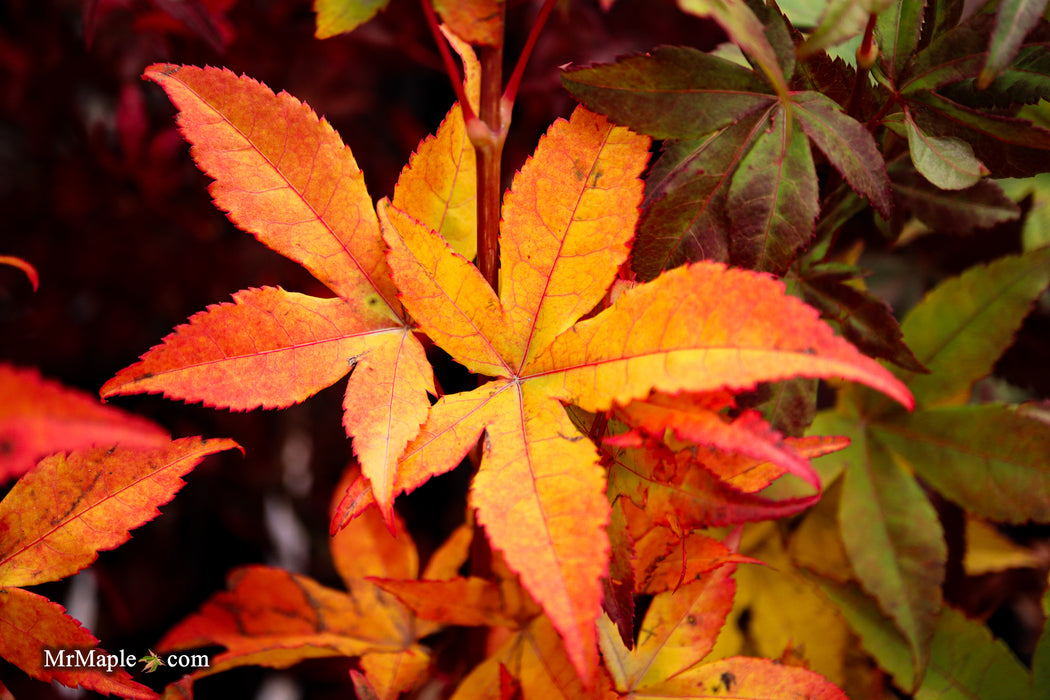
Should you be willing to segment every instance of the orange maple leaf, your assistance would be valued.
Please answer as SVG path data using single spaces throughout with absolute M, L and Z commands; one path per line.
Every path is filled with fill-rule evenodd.
M 236 224 L 279 253 L 303 265 L 337 297 L 319 298 L 275 288 L 247 289 L 234 294 L 233 303 L 216 304 L 197 314 L 101 388 L 102 397 L 147 392 L 234 410 L 285 407 L 304 400 L 352 372 L 344 399 L 344 425 L 385 518 L 389 519 L 394 465 L 427 416 L 429 394 L 435 393 L 432 370 L 397 298 L 386 262 L 378 222 L 361 173 L 352 154 L 329 124 L 293 97 L 226 70 L 156 64 L 143 76 L 161 85 L 180 111 L 179 124 L 198 166 L 215 180 L 209 188 L 216 204 Z M 473 163 L 460 148 L 448 169 L 460 179 L 446 196 L 472 189 Z M 457 138 L 466 142 L 457 106 L 435 139 L 437 148 Z M 405 194 L 408 205 L 426 219 L 427 203 Z M 440 160 L 423 157 L 421 169 Z M 455 222 L 461 228 L 470 225 L 470 217 Z
M 415 580 L 419 574 L 418 551 L 396 514 L 390 529 L 377 508 L 368 508 L 329 541 L 333 562 L 348 590 L 344 591 L 324 586 L 307 576 L 265 566 L 247 566 L 234 571 L 228 578 L 228 589 L 213 596 L 200 609 L 167 633 L 156 648 L 163 651 L 222 645 L 226 650 L 213 657 L 209 666 L 193 672 L 192 680 L 248 664 L 283 669 L 306 659 L 337 656 L 358 657 L 368 683 L 379 698 L 394 700 L 417 683 L 431 666 L 431 652 L 417 641 L 442 626 L 415 618 L 412 612 L 369 578 Z M 468 553 L 463 530 L 453 534 L 449 542 L 434 555 L 423 576 L 449 576 L 461 566 Z M 346 489 L 360 474 L 356 467 L 347 470 L 337 494 Z
M 158 447 L 168 443 L 171 439 L 164 429 L 145 419 L 114 408 L 101 405 L 97 398 L 43 378 L 34 369 L 20 369 L 0 363 L 0 481 L 22 475 L 34 466 L 40 458 L 59 451 L 81 449 L 96 445 L 118 443 L 130 447 Z
M 843 692 L 821 676 L 806 669 L 783 666 L 767 659 L 736 657 L 705 663 L 732 606 L 736 584 L 731 577 L 736 565 L 729 563 L 707 572 L 674 592 L 660 593 L 653 598 L 641 626 L 638 643 L 634 649 L 628 649 L 621 640 L 612 621 L 605 616 L 598 621 L 600 642 L 610 683 L 615 689 L 605 697 L 637 698 L 700 697 L 794 698 L 803 697 L 818 700 L 847 700 Z
M 646 284 L 624 291 L 610 307 L 581 322 L 602 300 L 628 254 L 643 188 L 638 176 L 647 161 L 649 141 L 579 107 L 570 121 L 559 120 L 548 132 L 504 199 L 499 296 L 466 259 L 454 253 L 437 233 L 392 205 L 378 207 L 390 266 L 402 302 L 420 328 L 469 370 L 494 379 L 473 391 L 440 397 L 417 437 L 407 447 L 397 472 L 397 491 L 407 491 L 456 466 L 484 432 L 484 453 L 470 493 L 480 523 L 564 639 L 569 656 L 581 678 L 590 678 L 597 661 L 594 624 L 601 606 L 601 578 L 607 573 L 609 507 L 597 451 L 565 413 L 564 403 L 598 412 L 645 397 L 654 389 L 668 393 L 750 389 L 757 383 L 798 376 L 846 378 L 868 384 L 911 406 L 911 394 L 887 371 L 831 332 L 812 309 L 785 294 L 782 284 L 764 275 L 704 262 L 675 269 Z
M 756 410 L 746 410 L 732 420 L 726 420 L 719 411 L 724 408 L 734 406 L 734 399 L 728 392 L 720 391 L 671 397 L 661 394 L 654 394 L 644 401 L 633 401 L 616 412 L 626 422 L 652 437 L 661 438 L 670 430 L 676 439 L 691 445 L 703 445 L 769 462 L 801 478 L 815 488 L 820 489 L 819 477 L 808 461 L 796 453 L 780 434 L 772 429 Z M 638 436 L 634 431 L 606 439 L 611 444 L 627 444 Z
M 157 506 L 169 502 L 184 483 L 181 478 L 207 455 L 238 446 L 232 440 L 184 438 L 147 451 L 124 447 L 99 448 L 47 457 L 17 482 L 0 504 L 0 655 L 35 678 L 133 698 L 155 698 L 153 691 L 133 681 L 124 669 L 110 665 L 109 674 L 97 668 L 46 668 L 44 649 L 81 650 L 88 658 L 109 657 L 94 637 L 58 605 L 41 596 L 19 588 L 57 580 L 87 567 L 96 559 L 98 551 L 115 548 L 130 538 L 129 531 L 157 516 Z

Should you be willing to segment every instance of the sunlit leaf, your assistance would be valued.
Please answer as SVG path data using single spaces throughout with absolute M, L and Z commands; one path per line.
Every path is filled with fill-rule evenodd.
M 435 134 L 423 140 L 402 171 L 394 190 L 392 201 L 394 206 L 406 212 L 443 236 L 456 252 L 471 260 L 476 254 L 477 237 L 476 166 L 474 148 L 467 136 L 461 108 L 457 103 L 449 112 Z
M 737 697 L 776 700 L 780 698 L 803 697 L 815 700 L 846 700 L 846 695 L 839 689 L 817 674 L 805 669 L 782 665 L 768 659 L 735 657 L 702 665 L 656 685 L 644 688 L 632 696 L 638 700 L 653 700 L 670 697 L 684 697 L 702 699 Z
M 506 0 L 434 0 L 434 8 L 454 33 L 469 43 L 491 46 L 502 45 L 504 33 L 502 3 Z
M 964 570 L 967 576 L 977 576 L 1019 568 L 1039 568 L 1039 560 L 1035 551 L 1018 543 L 987 522 L 971 515 L 967 517 L 965 527 L 966 549 L 963 562 Z
M 238 78 L 228 70 L 159 64 L 149 67 L 144 76 L 162 86 L 180 111 L 179 126 L 185 138 L 194 144 L 191 152 L 199 167 L 215 179 L 208 191 L 235 224 L 281 254 L 300 263 L 337 294 L 346 300 L 366 300 L 376 294 L 380 305 L 398 311 L 393 285 L 388 275 L 378 226 L 362 174 L 351 152 L 330 125 L 307 106 L 286 93 L 275 94 L 267 87 L 247 77 Z
M 380 699 L 394 700 L 424 677 L 430 666 L 430 652 L 416 642 L 418 638 L 436 631 L 439 626 L 416 619 L 410 610 L 366 577 L 416 579 L 419 563 L 415 547 L 399 519 L 392 520 L 392 531 L 378 509 L 369 508 L 351 522 L 330 541 L 333 560 L 346 585 L 346 592 L 327 587 L 306 576 L 260 565 L 236 569 L 228 578 L 228 590 L 213 595 L 198 611 L 181 622 L 164 637 L 157 648 L 165 651 L 220 645 L 226 649 L 212 657 L 209 666 L 193 671 L 192 679 L 250 664 L 282 669 L 307 659 L 338 656 L 357 657 L 370 688 Z M 343 477 L 344 484 L 355 479 L 359 470 L 351 467 Z
M 393 208 L 380 208 L 392 272 L 402 293 L 400 298 L 422 329 L 464 366 L 495 378 L 472 391 L 444 396 L 431 408 L 429 421 L 406 449 L 395 490 L 412 490 L 432 476 L 453 469 L 485 431 L 482 458 L 470 495 L 488 536 L 565 639 L 566 649 L 581 676 L 590 677 L 596 653 L 593 631 L 602 598 L 601 579 L 607 572 L 609 511 L 597 452 L 564 411 L 563 402 L 595 412 L 645 396 L 651 391 L 737 389 L 800 374 L 852 378 L 877 386 L 907 404 L 909 396 L 884 370 L 832 335 L 809 308 L 783 294 L 783 287 L 769 278 L 701 263 L 667 273 L 652 283 L 624 291 L 608 309 L 572 325 L 604 295 L 590 280 L 611 282 L 626 253 L 624 229 L 632 231 L 640 189 L 637 179 L 646 156 L 647 141 L 581 110 L 567 123 L 556 124 L 514 183 L 504 223 L 501 294 L 498 300 L 475 268 L 453 253 L 437 234 Z M 552 179 L 540 166 L 562 168 L 555 177 L 568 179 L 557 189 L 541 195 L 540 182 Z M 706 319 L 702 333 L 674 318 Z M 519 196 L 541 218 L 517 214 Z M 741 494 L 757 508 L 766 504 L 762 498 Z
M 674 591 L 658 595 L 653 599 L 641 627 L 637 647 L 629 651 L 623 647 L 607 617 L 599 621 L 600 639 L 604 656 L 620 690 L 638 692 L 643 688 L 660 683 L 699 663 L 708 655 L 731 607 L 735 585 L 731 577 L 735 566 L 725 564 Z
M 215 180 L 209 189 L 216 203 L 238 225 L 278 252 L 303 265 L 339 296 L 323 299 L 272 288 L 241 290 L 231 303 L 209 307 L 103 386 L 102 395 L 149 392 L 236 410 L 285 407 L 305 399 L 353 371 L 344 402 L 344 423 L 384 517 L 392 519 L 393 468 L 407 442 L 418 433 L 435 389 L 423 348 L 403 316 L 386 262 L 377 218 L 354 157 L 330 125 L 297 99 L 225 70 L 156 64 L 145 75 L 162 86 L 179 109 L 179 124 L 198 165 Z M 433 196 L 457 197 L 458 189 L 443 182 L 445 189 Z M 424 208 L 430 216 L 439 205 L 431 200 Z
M 624 407 L 620 414 L 630 425 L 637 426 L 654 437 L 661 438 L 668 429 L 678 438 L 692 444 L 713 446 L 729 453 L 737 453 L 773 463 L 803 479 L 815 488 L 819 488 L 819 480 L 808 463 L 793 451 L 780 434 L 774 432 L 756 411 L 745 411 L 731 421 L 727 421 L 717 412 L 726 406 L 710 402 L 704 395 L 671 397 L 655 395 L 644 402 L 635 401 Z
M 582 685 L 572 665 L 561 640 L 548 618 L 540 616 L 513 634 L 484 661 L 474 668 L 458 686 L 451 700 L 504 700 L 506 690 L 512 693 L 509 697 L 540 698 L 555 700 L 572 700 L 586 696 Z M 512 695 L 515 689 L 520 691 L 520 696 Z

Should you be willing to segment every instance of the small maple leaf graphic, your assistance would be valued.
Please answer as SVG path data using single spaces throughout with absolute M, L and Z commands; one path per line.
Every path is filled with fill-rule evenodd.
M 163 666 L 165 665 L 157 655 L 150 648 L 149 654 L 140 658 L 139 661 L 145 663 L 144 672 L 151 673 L 156 670 L 159 666 Z

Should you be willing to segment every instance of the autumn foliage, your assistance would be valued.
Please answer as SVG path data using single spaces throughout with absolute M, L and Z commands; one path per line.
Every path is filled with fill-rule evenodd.
M 1050 523 L 1050 434 L 1037 390 L 1007 403 L 983 386 L 1050 282 L 1046 233 L 1026 227 L 1018 249 L 944 279 L 900 316 L 866 284 L 863 253 L 935 235 L 969 233 L 1017 219 L 1038 215 L 1050 141 L 1042 99 L 1050 97 L 1047 25 L 1037 8 L 1003 2 L 965 16 L 960 4 L 916 1 L 832 3 L 808 25 L 772 3 L 679 1 L 676 12 L 707 19 L 729 42 L 714 50 L 672 45 L 560 71 L 563 88 L 581 103 L 549 125 L 503 189 L 501 161 L 526 60 L 557 3 L 541 2 L 507 81 L 498 70 L 511 24 L 502 1 L 435 2 L 419 14 L 437 43 L 457 99 L 410 156 L 388 193 L 370 188 L 345 135 L 298 98 L 228 69 L 175 63 L 145 65 L 142 77 L 166 94 L 214 203 L 236 227 L 305 270 L 299 292 L 261 280 L 196 313 L 100 387 L 102 400 L 148 394 L 234 412 L 292 408 L 339 384 L 345 465 L 324 510 L 320 550 L 335 574 L 326 579 L 259 561 L 229 561 L 225 590 L 211 591 L 149 648 L 149 656 L 206 650 L 210 661 L 159 688 L 125 670 L 55 669 L 44 663 L 53 649 L 96 649 L 100 642 L 57 603 L 24 588 L 74 575 L 156 516 L 203 457 L 240 446 L 230 438 L 170 437 L 163 428 L 20 368 L 0 364 L 0 477 L 18 478 L 0 505 L 0 657 L 34 678 L 131 698 L 203 696 L 214 676 L 246 667 L 288 668 L 320 659 L 339 659 L 341 693 L 362 698 L 819 698 L 1030 697 L 1050 689 L 1050 636 L 1042 633 L 1024 665 L 966 611 L 953 582 L 977 546 L 962 538 L 979 526 L 1005 552 L 1020 551 L 987 523 Z M 231 41 L 225 2 L 158 3 L 161 14 L 216 46 Z M 336 42 L 360 32 L 386 3 L 316 0 L 316 36 Z M 408 522 L 431 488 L 456 473 L 463 479 L 456 502 L 431 505 L 437 538 Z M 36 269 L 20 256 L 0 258 L 37 284 Z M 827 52 L 851 38 L 858 47 L 848 62 Z M 106 16 L 98 3 L 87 3 L 86 21 Z

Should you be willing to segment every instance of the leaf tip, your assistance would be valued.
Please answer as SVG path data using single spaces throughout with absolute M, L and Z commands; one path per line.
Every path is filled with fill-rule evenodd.
M 149 66 L 144 72 L 141 77 L 146 80 L 155 80 L 155 76 L 159 75 L 167 77 L 177 73 L 183 66 L 169 63 L 156 63 Z
M 35 293 L 39 288 L 39 276 L 37 271 L 34 266 L 21 258 L 17 257 L 0 255 L 0 264 L 11 266 L 20 270 L 26 275 L 32 286 Z

